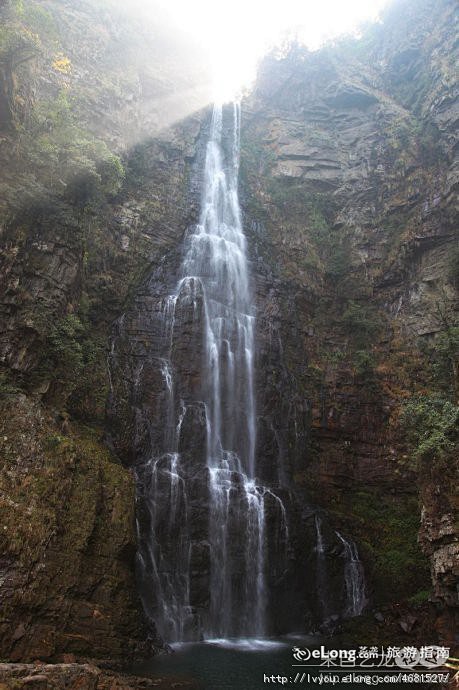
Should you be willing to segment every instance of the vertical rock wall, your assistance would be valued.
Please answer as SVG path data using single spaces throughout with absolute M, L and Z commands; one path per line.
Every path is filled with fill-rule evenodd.
M 316 507 L 326 508 L 339 532 L 356 536 L 377 605 L 427 595 L 429 557 L 440 633 L 446 641 L 452 632 L 456 551 L 453 523 L 454 453 L 430 454 L 420 465 L 409 460 L 414 446 L 401 412 L 406 402 L 422 393 L 454 397 L 454 365 L 440 381 L 438 353 L 454 327 L 457 302 L 456 163 L 457 96 L 454 73 L 456 7 L 452 1 L 401 2 L 357 44 L 351 41 L 311 54 L 296 49 L 282 59 L 265 59 L 253 91 L 243 103 L 241 194 L 256 290 L 257 352 L 258 459 L 266 484 L 282 484 L 296 525 L 286 573 L 273 570 L 270 588 L 279 604 L 279 629 L 288 629 L 293 620 L 283 614 L 293 599 L 319 619 L 308 592 L 317 570 Z M 201 106 L 178 97 L 176 59 L 169 54 L 166 73 L 162 68 L 167 43 L 157 35 L 158 52 L 145 67 L 133 56 L 139 25 L 122 30 L 112 12 L 83 3 L 49 2 L 40 20 L 2 15 L 20 36 L 32 27 L 39 43 L 23 43 L 15 61 L 1 60 L 0 111 L 0 211 L 2 291 L 0 312 L 1 392 L 5 413 L 1 510 L 4 517 L 1 642 L 3 653 L 17 659 L 54 658 L 63 652 L 121 657 L 137 648 L 147 633 L 136 597 L 133 570 L 133 483 L 129 471 L 112 462 L 101 444 L 105 398 L 110 388 L 105 363 L 111 325 L 125 312 L 135 346 L 129 355 L 144 354 L 156 336 L 151 322 L 153 302 L 168 292 L 180 261 L 178 252 L 186 227 L 196 219 L 200 185 L 198 140 L 204 116 L 198 113 L 167 129 L 171 102 L 177 118 Z M 117 453 L 128 466 L 144 454 L 151 440 L 146 432 L 138 433 L 127 389 L 119 394 L 109 430 L 117 436 Z M 146 367 L 138 396 L 163 415 L 158 370 Z M 185 309 L 180 353 L 188 387 L 199 377 L 187 353 L 196 338 Z M 184 424 L 185 446 L 202 447 L 200 410 L 196 408 Z M 206 553 L 201 549 L 194 562 L 198 573 L 206 570 Z M 334 546 L 328 554 L 331 577 L 343 577 L 333 570 Z M 137 373 L 126 367 L 131 391 Z M 416 545 L 419 526 L 424 554 Z M 307 626 L 303 613 L 295 624 Z
M 296 46 L 287 55 L 265 58 L 253 91 L 244 102 L 242 173 L 246 219 L 255 263 L 269 279 L 260 282 L 263 292 L 262 313 L 274 314 L 275 338 L 260 334 L 261 356 L 283 361 L 282 376 L 260 381 L 259 395 L 268 407 L 275 403 L 274 425 L 283 425 L 282 434 L 268 422 L 268 447 L 288 453 L 296 482 L 304 487 L 309 498 L 332 510 L 336 520 L 360 538 L 376 602 L 405 598 L 428 589 L 427 560 L 429 556 L 438 611 L 452 604 L 453 561 L 457 546 L 451 521 L 455 431 L 448 431 L 450 454 L 446 460 L 440 447 L 422 462 L 414 461 L 410 424 L 402 412 L 408 401 L 437 395 L 449 405 L 457 386 L 454 345 L 457 322 L 457 174 L 455 161 L 457 98 L 454 70 L 456 9 L 452 2 L 403 2 L 387 11 L 383 24 L 367 31 L 360 41 L 347 40 L 312 54 Z M 438 356 L 445 340 L 451 352 L 444 380 L 438 375 Z M 281 394 L 293 379 L 295 394 Z M 415 543 L 419 527 L 424 556 Z M 272 383 L 277 394 L 269 394 Z

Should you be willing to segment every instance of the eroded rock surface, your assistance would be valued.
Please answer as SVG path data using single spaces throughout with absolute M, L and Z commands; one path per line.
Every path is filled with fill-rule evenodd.
M 289 448 L 296 479 L 316 501 L 332 510 L 336 520 L 360 538 L 377 601 L 427 588 L 425 557 L 412 545 L 420 522 L 416 495 L 420 493 L 422 506 L 421 545 L 430 558 L 435 597 L 440 609 L 456 600 L 454 555 L 457 537 L 451 521 L 456 464 L 454 450 L 447 460 L 431 453 L 424 463 L 411 462 L 406 420 L 401 413 L 409 397 L 427 394 L 457 396 L 457 351 L 451 355 L 445 380 L 439 383 L 435 360 L 437 344 L 457 328 L 457 228 L 455 223 L 457 198 L 456 138 L 457 98 L 453 62 L 457 10 L 451 2 L 411 4 L 406 1 L 388 12 L 382 25 L 359 44 L 353 41 L 312 53 L 294 47 L 286 57 L 265 59 L 253 92 L 244 100 L 242 168 L 246 225 L 258 274 L 270 276 L 258 280 L 262 320 L 269 313 L 274 325 L 279 348 L 273 358 L 285 362 L 284 377 L 273 382 L 274 423 L 291 427 Z M 271 382 L 264 372 L 260 378 L 259 399 L 265 398 Z M 268 328 L 260 322 L 259 353 L 263 356 Z M 288 409 L 281 407 L 282 391 L 290 389 Z M 299 453 L 295 451 L 294 437 L 300 438 Z
M 243 104 L 242 158 L 240 192 L 256 290 L 258 451 L 264 481 L 291 485 L 305 506 L 318 505 L 330 513 L 336 527 L 357 538 L 376 605 L 429 593 L 428 562 L 430 558 L 439 637 L 450 642 L 454 627 L 456 545 L 453 524 L 454 453 L 443 459 L 433 453 L 421 466 L 411 461 L 412 444 L 401 412 L 407 400 L 418 394 L 457 395 L 457 364 L 439 379 L 438 348 L 454 324 L 457 301 L 457 205 L 455 38 L 456 4 L 449 0 L 402 2 L 359 43 L 347 42 L 309 54 L 298 48 L 282 59 L 266 58 L 254 89 Z M 101 446 L 108 381 L 106 366 L 107 345 L 113 322 L 126 312 L 133 354 L 143 357 L 157 335 L 152 318 L 155 300 L 171 289 L 179 264 L 178 250 L 187 227 L 197 219 L 205 112 L 199 112 L 170 127 L 169 107 L 176 99 L 177 76 L 172 55 L 165 74 L 160 68 L 164 50 L 146 67 L 134 60 L 132 74 L 125 71 L 130 56 L 116 50 L 123 33 L 111 14 L 83 2 L 42 2 L 54 19 L 60 40 L 56 54 L 45 32 L 24 63 L 1 62 L 0 111 L 1 342 L 3 426 L 2 544 L 0 595 L 3 602 L 0 632 L 3 654 L 15 660 L 47 659 L 64 652 L 124 658 L 148 635 L 134 591 L 133 479 Z M 117 397 L 116 453 L 129 466 L 147 451 L 151 430 L 138 426 L 128 394 Z M 199 373 L 188 353 L 196 337 L 185 309 L 179 352 L 185 396 L 198 384 Z M 148 405 L 162 405 L 158 368 L 146 366 L 136 395 Z M 184 453 L 192 441 L 203 454 L 202 409 L 195 407 L 186 412 Z M 309 563 L 305 547 L 288 591 L 302 597 Z M 295 545 L 296 553 L 315 539 L 313 515 L 306 509 L 297 522 L 306 526 L 304 541 Z M 206 549 L 197 536 L 193 563 L 206 580 Z M 82 161 L 77 154 L 83 148 L 89 155 Z M 97 429 L 87 436 L 87 422 Z M 189 459 L 199 465 L 199 451 Z
M 69 690 L 137 690 L 145 688 L 157 688 L 161 690 L 170 690 L 174 688 L 182 688 L 186 690 L 198 690 L 198 684 L 192 680 L 177 678 L 163 678 L 159 677 L 152 679 L 123 675 L 101 669 L 94 665 L 88 664 L 63 663 L 54 665 L 46 664 L 35 665 L 29 664 L 0 664 L 0 687 L 4 690 L 18 690 L 39 688 L 45 690 L 61 690 L 65 688 Z

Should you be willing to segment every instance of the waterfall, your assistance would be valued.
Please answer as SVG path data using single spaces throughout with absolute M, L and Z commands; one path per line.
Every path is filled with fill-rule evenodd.
M 337 536 L 344 546 L 344 554 L 345 562 L 344 573 L 346 593 L 346 606 L 344 615 L 348 617 L 358 616 L 362 613 L 367 602 L 365 582 L 363 566 L 359 558 L 356 545 L 352 540 L 347 539 L 336 530 Z
M 238 193 L 240 106 L 234 103 L 229 110 L 214 105 L 206 149 L 200 216 L 197 224 L 189 227 L 185 236 L 179 278 L 174 292 L 161 299 L 159 311 L 160 351 L 155 356 L 155 364 L 161 375 L 162 399 L 157 410 L 162 428 L 159 454 L 138 468 L 139 502 L 142 518 L 138 523 L 139 552 L 138 561 L 144 606 L 154 620 L 161 636 L 170 641 L 182 639 L 265 636 L 267 628 L 266 611 L 268 602 L 266 578 L 268 546 L 265 498 L 269 496 L 270 514 L 274 514 L 284 546 L 288 541 L 287 513 L 282 501 L 271 488 L 263 487 L 256 479 L 256 413 L 254 383 L 255 315 Z M 182 398 L 176 393 L 183 381 L 174 369 L 174 348 L 183 336 L 183 315 L 186 311 L 189 326 L 202 343 L 197 352 L 187 354 L 194 362 L 198 384 Z M 188 412 L 198 406 L 205 418 L 205 473 L 197 483 L 195 476 L 203 470 L 195 460 L 184 460 L 181 451 L 183 446 L 188 457 L 194 453 L 189 440 L 182 443 L 182 430 Z M 187 504 L 207 510 L 208 524 L 204 540 L 191 534 L 193 522 Z M 208 602 L 196 596 L 193 577 L 198 581 L 202 574 L 193 567 L 193 548 L 204 575 L 208 564 Z M 158 446 L 156 421 L 152 444 Z
M 315 536 L 296 518 L 300 513 L 282 452 L 277 460 L 280 466 L 272 473 L 265 456 L 266 446 L 275 440 L 279 447 L 287 447 L 288 417 L 284 430 L 273 424 L 270 399 L 259 398 L 259 414 L 263 422 L 257 449 L 257 402 L 255 390 L 256 316 L 249 261 L 238 196 L 240 108 L 236 105 L 214 107 L 205 149 L 199 221 L 186 229 L 182 245 L 171 250 L 145 280 L 128 311 L 116 321 L 109 356 L 110 393 L 109 410 L 113 438 L 120 453 L 134 466 L 136 475 L 137 567 L 139 590 L 145 612 L 159 636 L 168 642 L 206 639 L 264 637 L 291 624 L 302 625 L 304 614 L 295 599 L 297 591 L 310 585 L 309 575 L 300 584 L 295 569 L 295 558 L 301 558 L 316 538 L 315 561 L 316 601 L 311 604 L 318 618 L 339 617 L 345 590 L 345 615 L 358 615 L 365 604 L 363 572 L 353 542 L 329 529 L 324 515 L 315 515 Z M 344 569 L 329 569 L 330 555 L 338 553 Z M 259 362 L 265 356 L 261 339 Z M 344 588 L 339 583 L 340 570 L 344 575 Z
M 363 565 L 359 558 L 356 544 L 351 540 L 345 537 L 338 531 L 333 532 L 338 539 L 341 545 L 339 556 L 344 560 L 343 572 L 344 576 L 344 603 L 334 600 L 330 587 L 331 575 L 327 562 L 327 550 L 330 555 L 336 552 L 336 541 L 328 539 L 330 544 L 326 544 L 322 530 L 322 518 L 316 513 L 315 518 L 316 544 L 316 587 L 322 620 L 325 623 L 330 616 L 337 619 L 339 616 L 347 618 L 361 615 L 367 603 L 365 581 Z
M 207 367 L 207 383 L 206 400 L 209 425 L 208 444 L 208 467 L 215 470 L 232 471 L 242 469 L 248 478 L 253 478 L 255 470 L 255 447 L 254 354 L 254 319 L 246 253 L 246 240 L 242 227 L 237 188 L 238 183 L 240 111 L 238 104 L 233 105 L 233 123 L 230 146 L 223 147 L 222 106 L 214 106 L 209 140 L 207 144 L 204 175 L 204 188 L 200 221 L 187 236 L 187 248 L 182 267 L 183 281 L 195 280 L 199 282 L 204 296 L 205 336 Z M 217 483 L 222 475 L 214 471 L 211 476 Z M 235 458 L 240 461 L 241 467 L 230 466 Z M 228 452 L 233 455 L 228 461 Z
M 315 518 L 316 544 L 316 587 L 320 609 L 321 616 L 324 621 L 330 613 L 329 608 L 329 599 L 327 566 L 326 562 L 325 545 L 322 530 L 322 520 L 316 513 Z
M 200 222 L 188 236 L 188 245 L 182 268 L 184 280 L 192 276 L 200 281 L 204 301 L 206 369 L 207 458 L 210 480 L 210 524 L 209 537 L 211 558 L 210 613 L 206 634 L 215 637 L 234 635 L 264 635 L 265 597 L 264 490 L 255 484 L 255 447 L 256 437 L 254 379 L 254 319 L 246 251 L 246 239 L 243 233 L 238 195 L 240 108 L 234 103 L 229 147 L 223 144 L 222 106 L 214 106 L 205 163 L 203 196 Z M 235 559 L 232 555 L 231 534 L 239 521 L 241 509 L 245 515 L 246 529 L 238 537 L 244 550 L 244 573 L 239 578 L 240 593 L 236 591 L 233 583 Z M 235 621 L 234 610 L 240 611 L 239 621 Z
M 154 596 L 159 605 L 159 610 L 155 617 L 159 631 L 164 639 L 177 640 L 185 638 L 187 627 L 192 625 L 192 612 L 189 603 L 189 541 L 186 530 L 181 529 L 182 522 L 186 527 L 187 521 L 187 503 L 186 486 L 180 475 L 179 457 L 177 453 L 167 453 L 159 458 L 151 461 L 143 468 L 142 485 L 146 493 L 146 510 L 148 514 L 148 533 L 144 534 L 137 518 L 137 536 L 139 544 L 143 545 L 137 555 L 141 574 L 147 580 L 142 589 L 155 588 Z M 169 496 L 169 508 L 167 516 L 160 504 L 154 498 L 159 492 Z

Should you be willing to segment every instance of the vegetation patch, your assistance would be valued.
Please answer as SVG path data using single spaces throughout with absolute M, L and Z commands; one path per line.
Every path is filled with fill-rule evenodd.
M 430 591 L 430 574 L 428 560 L 422 552 L 417 540 L 420 523 L 420 512 L 417 498 L 413 496 L 394 497 L 371 491 L 351 491 L 341 498 L 334 512 L 343 519 L 350 522 L 359 545 L 374 588 L 374 599 L 376 603 L 406 600 L 423 592 Z
M 408 401 L 404 406 L 401 421 L 406 431 L 413 448 L 413 455 L 415 460 L 435 459 L 444 459 L 454 452 L 458 445 L 459 433 L 459 407 L 452 402 L 436 395 L 420 395 Z

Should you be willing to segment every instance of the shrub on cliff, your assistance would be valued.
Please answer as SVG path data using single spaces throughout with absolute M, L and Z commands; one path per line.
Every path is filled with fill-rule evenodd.
M 64 88 L 55 100 L 38 102 L 32 114 L 29 127 L 22 132 L 23 151 L 26 161 L 38 174 L 43 183 L 66 195 L 73 204 L 84 205 L 115 195 L 119 191 L 124 179 L 124 169 L 119 157 L 112 153 L 104 142 L 95 138 L 77 123 L 72 101 Z
M 405 405 L 402 415 L 402 423 L 406 427 L 408 438 L 413 445 L 413 454 L 415 459 L 419 460 L 423 459 L 444 458 L 456 450 L 459 438 L 459 407 L 449 400 L 436 395 L 423 395 L 412 399 Z

